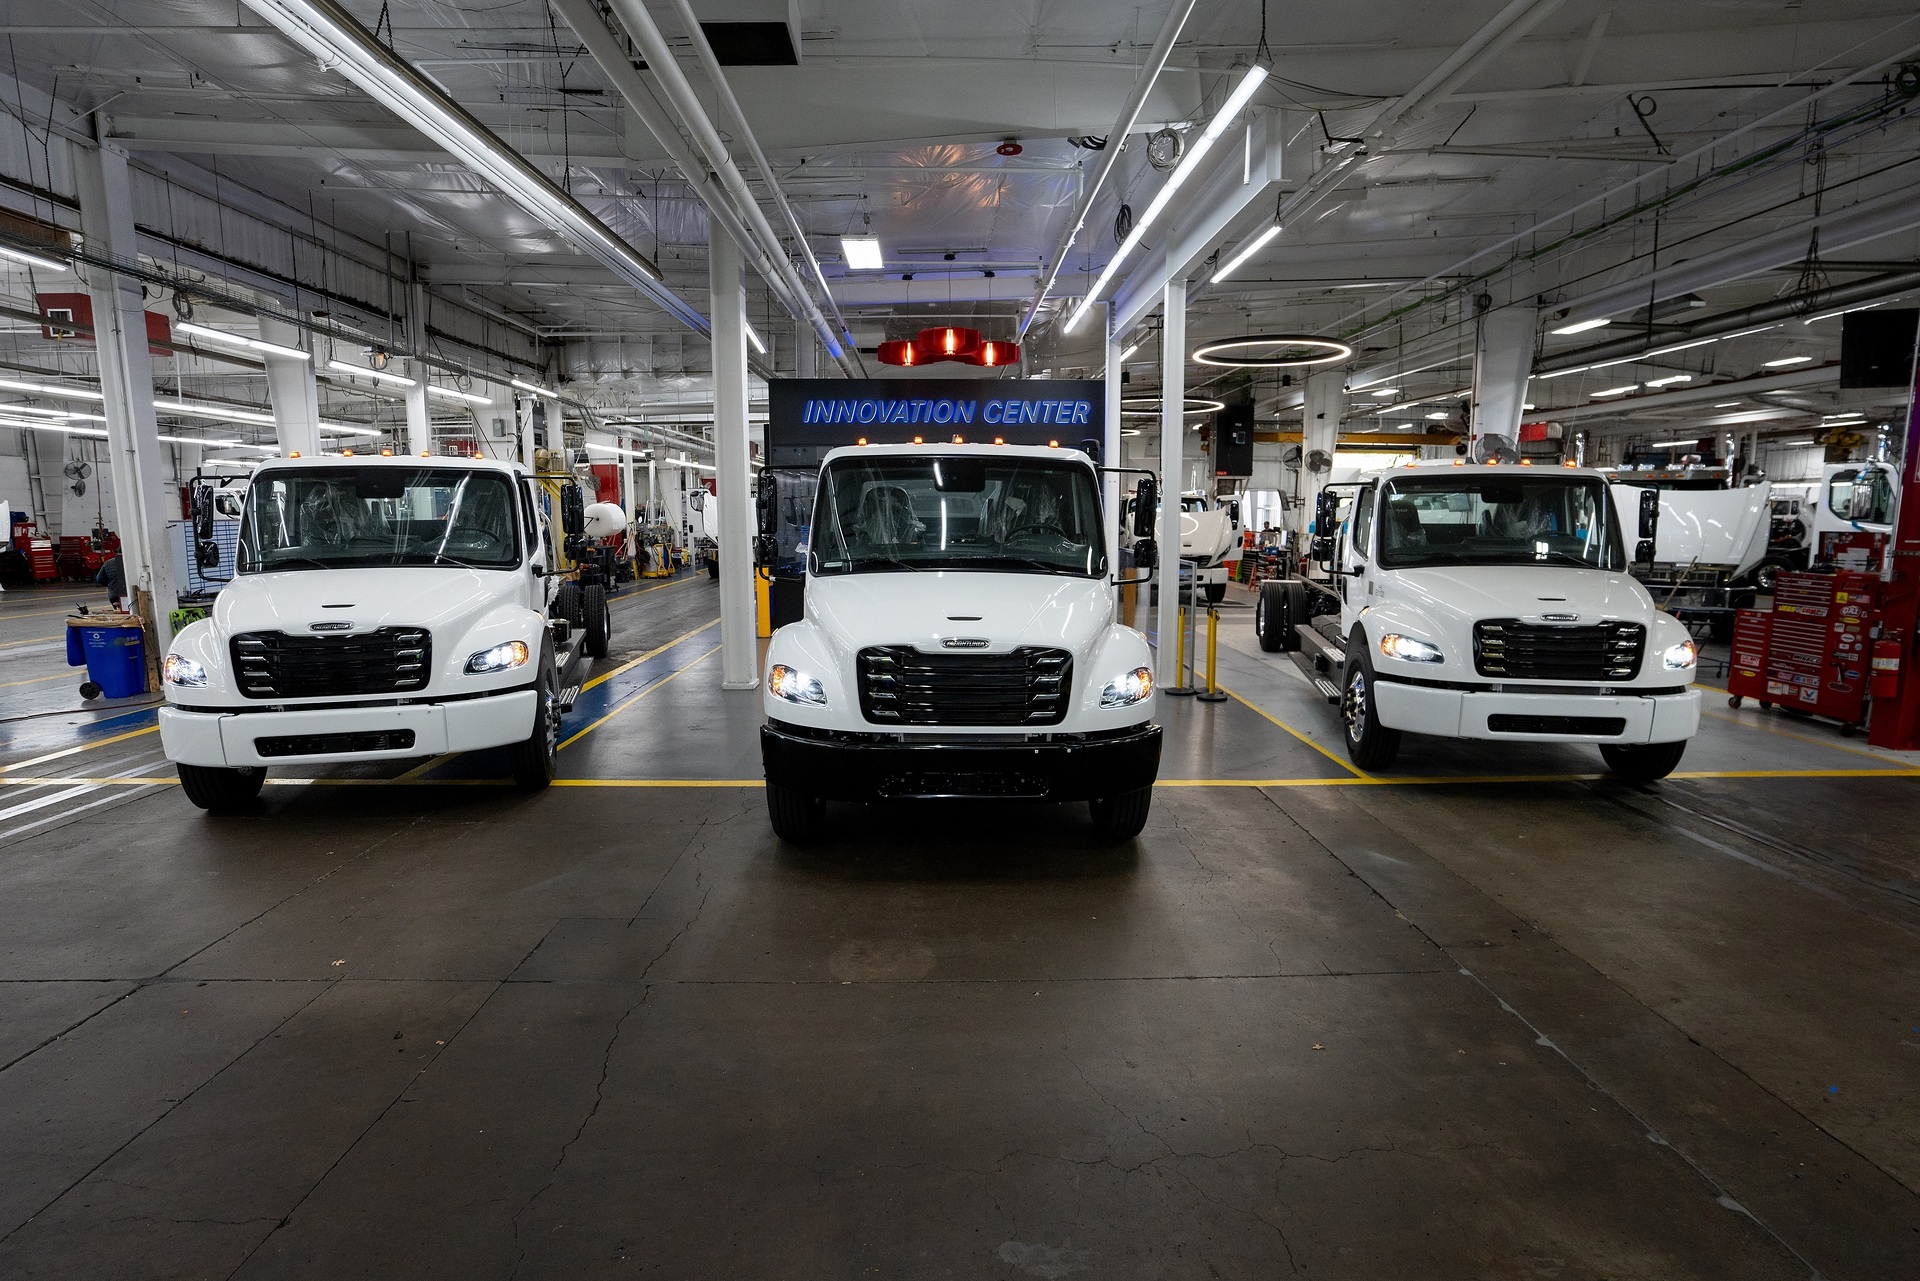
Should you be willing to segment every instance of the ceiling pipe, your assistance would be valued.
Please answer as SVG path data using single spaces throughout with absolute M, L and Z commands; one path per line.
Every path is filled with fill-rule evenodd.
M 714 89 L 721 107 L 737 143 L 745 146 L 817 281 L 821 296 L 832 311 L 841 337 L 845 339 L 846 347 L 865 375 L 864 363 L 802 224 L 787 198 L 737 99 L 705 34 L 687 0 L 672 0 L 690 44 Z M 839 361 L 842 353 L 830 344 L 829 353 Z
M 1535 375 L 1589 367 L 1606 362 L 1627 361 L 1651 351 L 1695 340 L 1720 337 L 1772 322 L 1806 318 L 1853 305 L 1868 303 L 1920 289 L 1920 270 L 1889 274 L 1704 318 L 1683 326 L 1664 327 L 1653 337 L 1642 331 L 1626 337 L 1564 353 L 1536 362 Z
M 675 58 L 642 0 L 610 0 L 614 13 L 637 44 L 673 108 L 733 200 L 738 211 L 787 282 L 788 290 L 802 303 L 803 313 L 847 377 L 862 376 L 848 359 L 839 340 L 781 249 L 779 240 Z
M 565 235 L 574 244 L 696 333 L 710 334 L 708 320 L 661 282 L 659 268 L 425 77 L 378 42 L 368 30 L 334 0 L 244 0 L 250 8 L 329 68 L 339 73 L 496 186 L 537 219 Z
M 1116 165 L 1122 149 L 1144 107 L 1145 101 L 1163 68 L 1197 0 L 1176 0 L 1112 128 L 1091 180 L 1084 187 L 1072 219 L 1049 259 L 1049 266 L 1020 324 L 1018 340 L 1022 341 L 1061 272 L 1069 252 L 1105 182 Z
M 1730 396 L 1747 396 L 1796 388 L 1817 386 L 1839 380 L 1840 366 L 1836 363 L 1806 369 L 1632 397 L 1627 397 L 1557 409 L 1536 409 L 1531 416 L 1538 421 L 1563 422 L 1653 412 L 1705 402 L 1724 400 Z

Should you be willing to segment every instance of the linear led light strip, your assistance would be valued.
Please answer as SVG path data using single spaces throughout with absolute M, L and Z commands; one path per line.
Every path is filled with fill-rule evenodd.
M 1282 231 L 1281 223 L 1275 222 L 1250 241 L 1230 260 L 1215 273 L 1213 280 L 1218 281 L 1225 280 L 1258 253 Z
M 209 341 L 267 354 L 306 361 L 311 359 L 310 354 L 302 349 L 269 342 L 189 322 L 179 321 L 172 326 L 175 331 L 203 338 Z
M 1165 209 L 1177 191 L 1197 169 L 1200 162 L 1269 75 L 1266 68 L 1256 65 L 1247 71 L 1201 136 L 1174 170 L 1107 264 L 1099 278 L 1063 326 L 1062 331 L 1069 334 L 1084 320 L 1122 265 L 1141 242 L 1150 226 Z
M 349 376 L 364 377 L 374 381 L 409 388 L 419 385 L 417 379 L 381 370 L 358 366 L 339 360 L 329 360 L 328 368 Z M 432 397 L 492 407 L 494 401 L 489 398 L 451 388 L 445 388 L 429 383 L 427 387 L 427 394 Z
M 65 272 L 69 270 L 67 264 L 44 256 L 9 246 L 0 245 L 0 257 L 43 269 L 51 271 Z
M 1728 334 L 1694 340 L 1652 349 L 1635 355 L 1587 365 L 1530 376 L 1542 380 L 1552 379 L 1576 373 L 1593 371 L 1646 360 L 1655 357 L 1714 343 L 1768 331 L 1781 326 L 1777 324 L 1770 324 Z

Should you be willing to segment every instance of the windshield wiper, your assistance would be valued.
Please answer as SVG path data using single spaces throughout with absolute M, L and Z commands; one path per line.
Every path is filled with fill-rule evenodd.
M 859 572 L 864 568 L 876 566 L 887 568 L 903 569 L 912 572 L 920 572 L 924 567 L 896 558 L 866 556 L 851 559 L 850 572 Z
M 290 563 L 299 563 L 325 570 L 341 567 L 338 563 L 308 556 L 284 556 L 276 555 L 270 560 L 264 557 L 259 558 L 257 572 L 271 572 L 281 568 Z
M 1603 566 L 1572 553 L 1556 549 L 1548 549 L 1543 552 L 1537 551 L 1532 554 L 1530 559 L 1537 560 L 1550 558 L 1589 569 L 1603 569 Z
M 1030 558 L 1002 555 L 980 558 L 984 561 L 1013 564 L 1033 572 L 1064 576 L 1082 576 L 1079 572 L 1053 563 Z

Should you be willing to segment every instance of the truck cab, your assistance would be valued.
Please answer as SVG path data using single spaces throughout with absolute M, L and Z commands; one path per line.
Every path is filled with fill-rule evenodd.
M 1446 464 L 1397 468 L 1362 482 L 1336 532 L 1315 539 L 1325 579 L 1280 578 L 1262 584 L 1255 626 L 1263 649 L 1289 653 L 1323 694 L 1339 706 L 1349 755 L 1363 769 L 1390 766 L 1406 733 L 1492 741 L 1592 743 L 1615 772 L 1640 781 L 1662 777 L 1676 767 L 1699 722 L 1695 645 L 1683 623 L 1661 611 L 1629 570 L 1629 550 L 1650 559 L 1659 517 L 1655 502 L 1641 502 L 1638 538 L 1630 540 L 1602 474 L 1578 468 Z M 1334 494 L 1323 494 L 1321 529 L 1333 529 Z
M 1088 802 L 1097 832 L 1116 841 L 1136 835 L 1146 821 L 1160 752 L 1151 654 L 1143 634 L 1117 623 L 1096 468 L 1082 451 L 1037 445 L 861 445 L 831 450 L 821 464 L 805 549 L 804 616 L 775 630 L 766 656 L 761 737 L 771 823 L 782 839 L 804 841 L 820 831 L 827 803 L 965 797 Z M 1147 481 L 1135 563 L 1151 568 L 1151 481 Z M 762 504 L 763 561 L 777 535 Z
M 277 459 L 258 467 L 241 500 L 235 574 L 219 591 L 210 615 L 180 630 L 163 661 L 166 704 L 158 713 L 162 744 L 193 803 L 214 811 L 238 806 L 257 796 L 269 767 L 407 759 L 498 746 L 509 747 L 514 778 L 524 788 L 544 787 L 553 777 L 566 670 L 605 642 L 605 598 L 555 575 L 559 561 L 536 478 L 516 464 L 471 458 L 331 457 Z M 562 492 L 567 538 L 585 538 L 578 487 Z M 196 525 L 210 525 L 221 492 L 196 503 Z

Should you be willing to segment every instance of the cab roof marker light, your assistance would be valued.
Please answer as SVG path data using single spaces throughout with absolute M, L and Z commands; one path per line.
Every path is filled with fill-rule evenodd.
M 212 342 L 267 354 L 307 361 L 311 360 L 311 354 L 301 349 L 252 338 L 239 334 L 185 321 L 175 321 L 173 327 L 174 331 L 202 338 Z
M 419 384 L 417 379 L 369 367 L 358 366 L 332 358 L 328 363 L 328 368 L 357 377 L 365 377 L 375 381 L 410 388 Z
M 1265 67 L 1255 65 L 1246 72 L 1201 136 L 1170 175 L 1107 264 L 1093 286 L 1062 326 L 1062 332 L 1071 333 L 1084 320 L 1126 260 L 1142 241 L 1147 231 L 1178 190 L 1196 171 L 1200 162 L 1264 82 L 1269 73 Z
M 54 259 L 9 246 L 0 245 L 0 257 L 45 270 L 63 272 L 70 270 L 67 264 Z

